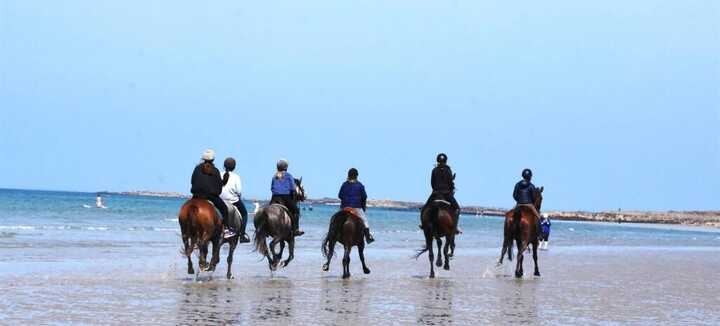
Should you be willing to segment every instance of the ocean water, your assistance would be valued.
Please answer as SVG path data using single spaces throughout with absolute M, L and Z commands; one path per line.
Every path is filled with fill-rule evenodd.
M 462 235 L 457 238 L 456 256 L 451 260 L 451 271 L 437 270 L 437 279 L 428 279 L 429 267 L 427 256 L 410 258 L 424 243 L 416 212 L 369 209 L 370 223 L 377 241 L 366 248 L 366 258 L 372 274 L 363 274 L 355 249 L 351 258 L 352 279 L 341 280 L 341 262 L 336 255 L 329 272 L 322 272 L 321 241 L 335 207 L 317 207 L 312 211 L 304 211 L 301 224 L 307 235 L 297 239 L 296 259 L 287 267 L 271 274 L 265 261 L 246 244 L 239 246 L 232 266 L 236 279 L 225 280 L 225 247 L 216 273 L 201 275 L 198 281 L 186 272 L 185 260 L 179 253 L 181 244 L 176 215 L 184 199 L 105 195 L 106 210 L 94 208 L 94 193 L 0 190 L 0 324 L 156 324 L 179 325 L 253 324 L 387 325 L 506 324 L 595 324 L 599 325 L 720 324 L 720 230 L 695 227 L 553 221 L 550 250 L 539 252 L 540 277 L 532 277 L 533 262 L 529 254 L 525 260 L 526 276 L 519 280 L 513 277 L 514 261 L 497 268 L 502 232 L 502 219 L 494 217 L 461 216 Z

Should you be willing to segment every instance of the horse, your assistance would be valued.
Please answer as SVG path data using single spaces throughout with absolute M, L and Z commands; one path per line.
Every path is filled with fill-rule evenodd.
M 286 267 L 294 258 L 294 249 L 295 241 L 292 228 L 291 214 L 287 207 L 280 204 L 274 203 L 261 208 L 255 213 L 254 222 L 255 227 L 254 240 L 255 251 L 266 257 L 271 271 L 275 271 L 281 260 L 286 242 L 289 250 L 288 258 L 282 263 L 282 267 Z M 295 194 L 295 200 L 302 202 L 306 199 L 305 191 L 302 185 L 302 178 L 294 179 L 296 189 Z M 276 244 L 280 244 L 280 252 L 276 253 L 275 248 Z M 272 238 L 268 246 L 267 239 L 269 237 Z
M 335 244 L 340 241 L 344 246 L 344 256 L 342 261 L 343 267 L 343 279 L 350 278 L 350 273 L 349 267 L 350 259 L 350 254 L 353 246 L 357 246 L 360 260 L 365 274 L 370 274 L 370 269 L 366 266 L 364 254 L 365 242 L 363 231 L 365 227 L 362 221 L 359 217 L 355 216 L 351 209 L 346 208 L 334 214 L 331 218 L 329 228 L 322 245 L 322 251 L 327 260 L 323 267 L 323 271 L 328 271 L 330 262 L 334 253 Z
M 417 252 L 415 256 L 416 259 L 425 252 L 428 251 L 428 255 L 430 263 L 430 278 L 435 278 L 435 273 L 433 263 L 434 258 L 433 247 L 433 239 L 437 240 L 438 256 L 436 263 L 437 267 L 442 267 L 446 270 L 450 270 L 449 259 L 453 254 L 448 252 L 451 248 L 454 252 L 455 242 L 455 236 L 457 233 L 457 222 L 453 216 L 453 210 L 449 202 L 442 200 L 434 200 L 428 207 L 423 209 L 421 213 L 421 224 L 425 238 L 425 247 Z M 443 236 L 447 239 L 443 251 L 441 251 Z M 444 265 L 443 262 L 443 252 L 444 254 Z
M 234 251 L 238 243 L 238 235 L 234 236 L 228 239 L 222 238 L 222 222 L 213 204 L 204 199 L 198 199 L 194 198 L 185 202 L 181 208 L 179 213 L 178 220 L 181 228 L 182 238 L 184 249 L 180 251 L 187 257 L 188 263 L 188 274 L 195 274 L 191 257 L 192 253 L 196 247 L 199 249 L 199 265 L 197 277 L 200 271 L 206 271 L 210 272 L 214 271 L 216 266 L 220 262 L 219 254 L 221 246 L 227 242 L 230 246 L 227 259 L 228 267 L 226 277 L 231 280 L 233 277 L 231 269 Z M 230 222 L 235 225 L 239 225 L 238 219 L 240 214 L 232 205 L 228 205 Z M 209 264 L 207 262 L 207 256 L 209 243 L 213 244 L 213 251 L 211 260 Z
M 505 214 L 504 233 L 503 245 L 500 257 L 498 263 L 498 267 L 502 264 L 505 253 L 507 252 L 508 260 L 512 261 L 512 245 L 515 240 L 518 250 L 515 277 L 520 279 L 523 275 L 523 267 L 524 253 L 528 248 L 529 244 L 532 244 L 533 258 L 535 267 L 534 276 L 540 276 L 537 260 L 537 253 L 539 242 L 539 222 L 539 214 L 543 200 L 542 193 L 545 187 L 541 187 L 535 190 L 535 201 L 533 205 L 519 205 Z

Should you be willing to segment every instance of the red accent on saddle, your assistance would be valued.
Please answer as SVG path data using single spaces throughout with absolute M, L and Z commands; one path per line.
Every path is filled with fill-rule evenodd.
M 357 214 L 356 214 L 354 209 L 349 207 L 347 208 L 343 208 L 342 211 L 348 213 L 354 218 L 362 220 L 361 219 Z

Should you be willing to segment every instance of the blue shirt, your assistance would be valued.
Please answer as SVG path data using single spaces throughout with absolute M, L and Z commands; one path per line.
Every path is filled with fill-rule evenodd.
M 551 223 L 549 219 L 547 219 L 543 218 L 540 223 L 541 224 L 541 228 L 543 233 L 549 233 L 550 231 Z
M 274 175 L 272 179 L 271 186 L 271 191 L 273 195 L 289 195 L 295 192 L 295 184 L 293 176 L 287 172 L 283 172 L 283 178 L 279 179 Z
M 365 208 L 367 196 L 363 184 L 357 181 L 345 181 L 342 186 L 340 190 L 338 196 L 341 200 L 341 207 L 346 208 L 348 207 L 353 208 Z

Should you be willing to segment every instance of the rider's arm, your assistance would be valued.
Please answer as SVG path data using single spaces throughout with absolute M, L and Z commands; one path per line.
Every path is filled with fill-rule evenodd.
M 367 207 L 367 196 L 366 191 L 364 185 L 360 184 L 361 192 L 361 199 L 362 209 L 365 211 Z
M 513 197 L 516 202 L 519 200 L 519 189 L 520 183 L 516 183 L 513 193 Z

